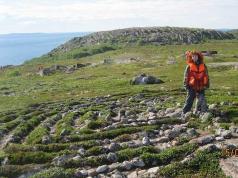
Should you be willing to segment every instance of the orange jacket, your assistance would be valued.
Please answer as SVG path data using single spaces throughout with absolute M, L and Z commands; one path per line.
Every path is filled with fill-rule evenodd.
M 186 87 L 190 87 L 196 91 L 199 91 L 204 90 L 204 89 L 209 87 L 209 78 L 207 68 L 203 61 L 203 57 L 201 53 L 196 52 L 196 53 L 199 57 L 199 63 L 197 64 L 195 64 L 191 58 L 192 53 L 190 52 L 191 53 L 186 53 L 187 63 L 188 65 L 185 71 L 185 75 L 184 84 Z

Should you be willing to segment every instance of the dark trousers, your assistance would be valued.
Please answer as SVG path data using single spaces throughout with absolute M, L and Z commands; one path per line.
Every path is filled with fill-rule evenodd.
M 188 90 L 185 104 L 183 108 L 183 112 L 184 114 L 190 111 L 191 111 L 195 98 L 197 98 L 196 106 L 195 107 L 195 111 L 197 111 L 206 112 L 207 110 L 207 105 L 205 97 L 205 90 L 204 90 L 197 92 L 194 90 L 190 88 Z

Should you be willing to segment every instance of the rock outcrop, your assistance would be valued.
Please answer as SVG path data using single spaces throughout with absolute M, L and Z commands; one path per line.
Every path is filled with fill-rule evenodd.
M 77 48 L 88 46 L 103 44 L 140 44 L 138 45 L 149 44 L 163 45 L 170 44 L 190 44 L 199 43 L 209 39 L 214 40 L 233 39 L 235 38 L 233 34 L 226 32 L 219 31 L 207 29 L 191 28 L 167 27 L 145 27 L 139 28 L 131 28 L 121 29 L 109 31 L 105 31 L 93 33 L 83 37 L 76 37 L 72 39 L 64 44 L 56 48 L 49 53 L 51 55 L 57 52 L 66 52 L 71 50 Z

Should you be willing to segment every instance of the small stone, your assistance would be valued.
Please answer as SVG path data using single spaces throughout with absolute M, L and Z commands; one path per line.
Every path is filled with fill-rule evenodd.
M 182 112 L 182 108 L 179 108 L 174 111 L 175 112 L 170 113 L 170 112 L 167 114 L 165 115 L 168 117 L 177 117 L 181 116 Z
M 232 132 L 230 130 L 226 130 L 222 128 L 220 128 L 216 130 L 216 135 L 220 136 L 224 138 L 228 139 L 232 137 Z
M 110 151 L 114 152 L 118 150 L 119 148 L 120 150 L 120 145 L 114 142 L 110 144 L 108 148 Z
M 197 140 L 200 145 L 204 145 L 210 143 L 214 140 L 214 136 L 210 135 L 205 135 L 207 136 L 203 136 L 197 139 Z
M 160 143 L 168 142 L 169 141 L 169 137 L 164 136 L 156 139 L 155 138 L 155 142 Z
M 160 136 L 163 136 L 164 135 L 164 131 L 162 130 L 160 130 L 159 133 Z
M 130 175 L 129 173 L 127 177 L 130 178 L 138 178 L 138 176 L 137 171 L 134 171 L 130 173 Z
M 109 153 L 107 156 L 107 160 L 110 162 L 116 162 L 118 159 L 116 154 L 114 153 Z
M 80 148 L 77 152 L 82 156 L 86 155 L 85 154 L 85 152 L 84 148 Z
M 145 166 L 145 164 L 143 160 L 138 159 L 134 159 L 133 161 L 132 159 L 132 163 L 133 167 L 140 167 L 140 168 Z
M 83 178 L 88 176 L 88 171 L 86 170 L 76 170 L 75 175 L 77 178 Z
M 157 113 L 157 109 L 153 107 L 148 107 L 147 110 L 147 112 Z
M 143 145 L 149 145 L 150 144 L 150 140 L 149 137 L 143 137 L 142 142 Z
M 193 113 L 190 111 L 191 112 L 187 112 L 184 116 L 185 120 L 186 119 L 191 117 Z
M 165 112 L 166 115 L 175 111 L 175 108 L 167 108 Z
M 127 177 L 122 174 L 117 172 L 118 173 L 113 174 L 112 177 L 113 178 L 125 178 Z
M 47 144 L 51 143 L 51 137 L 47 135 L 45 136 L 43 136 L 42 139 L 42 144 Z
M 172 146 L 175 146 L 179 144 L 180 143 L 176 140 L 173 140 L 171 143 Z
M 148 123 L 150 125 L 154 125 L 158 122 L 155 120 L 149 120 Z
M 147 170 L 149 171 L 146 171 L 150 174 L 157 174 L 158 173 L 160 168 L 158 167 L 154 167 Z
M 108 165 L 101 165 L 103 166 L 99 166 L 96 170 L 96 172 L 100 174 L 100 173 L 104 173 L 108 171 L 109 169 Z
M 209 152 L 212 152 L 220 149 L 215 145 L 217 144 L 208 144 L 204 146 L 198 148 L 198 150 L 205 151 L 205 150 Z
M 211 106 L 210 104 L 208 108 L 211 110 L 216 108 L 217 106 L 217 104 L 211 104 Z
M 110 144 L 110 139 L 104 139 L 103 142 L 105 144 Z
M 92 176 L 93 177 L 97 175 L 97 173 L 95 169 L 89 169 L 88 172 L 88 176 Z
M 215 137 L 215 140 L 218 141 L 224 141 L 225 140 L 224 137 L 218 136 L 220 137 Z
M 67 155 L 61 155 L 63 156 L 58 156 L 53 159 L 52 162 L 55 166 L 60 166 L 64 165 L 65 162 L 71 158 L 73 158 L 71 156 Z
M 234 126 L 230 126 L 229 130 L 230 130 L 233 137 L 238 137 L 238 127 Z
M 121 166 L 121 169 L 126 170 L 131 170 L 132 166 L 131 162 L 127 161 L 125 161 L 121 164 L 120 168 Z
M 197 129 L 192 128 L 188 128 L 190 129 L 186 129 L 188 130 L 186 131 L 189 136 L 193 137 L 197 135 L 198 134 L 196 130 Z
M 120 163 L 116 162 L 118 163 L 114 163 L 110 165 L 109 166 L 109 172 L 110 172 L 119 168 L 120 167 Z
M 81 159 L 81 155 L 80 157 L 79 155 L 72 158 L 74 161 L 77 161 Z
M 221 134 L 221 136 L 225 138 L 226 139 L 228 139 L 232 137 L 232 134 L 230 130 L 224 130 Z
M 163 125 L 159 128 L 164 131 L 167 129 L 169 129 L 169 126 L 165 124 L 161 124 Z
M 208 112 L 205 113 L 200 117 L 202 121 L 202 122 L 206 122 L 210 120 L 213 116 L 212 113 Z

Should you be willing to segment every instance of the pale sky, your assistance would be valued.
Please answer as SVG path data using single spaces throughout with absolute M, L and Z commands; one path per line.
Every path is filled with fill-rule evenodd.
M 233 29 L 238 28 L 238 0 L 0 0 L 0 34 L 11 33 L 23 33 L 46 32 L 83 32 L 107 30 L 130 27 L 159 26 L 197 27 L 204 28 L 229 28 Z

